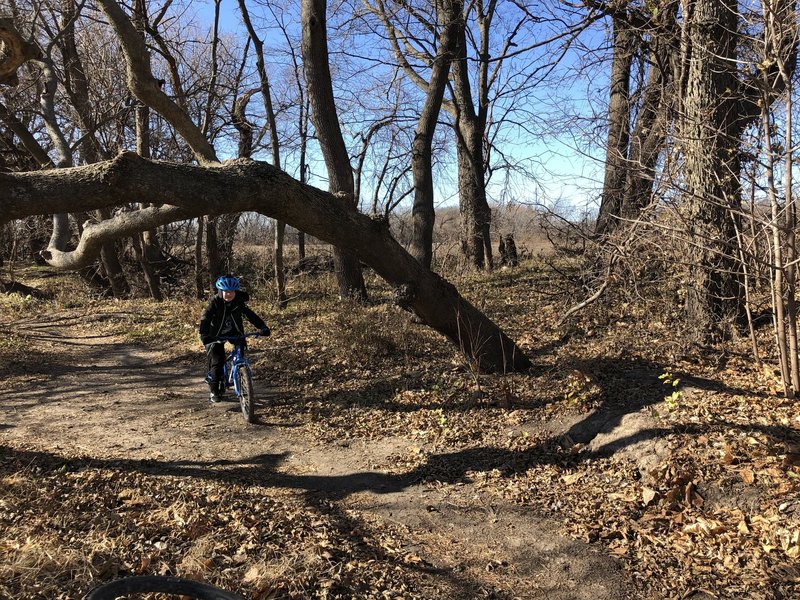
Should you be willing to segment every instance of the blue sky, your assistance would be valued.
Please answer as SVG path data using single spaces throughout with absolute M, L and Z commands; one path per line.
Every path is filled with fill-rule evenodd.
M 602 164 L 597 158 L 601 153 L 602 139 L 580 139 L 565 126 L 559 128 L 553 116 L 560 111 L 566 120 L 569 109 L 589 114 L 593 111 L 604 110 L 604 70 L 600 68 L 595 70 L 589 81 L 578 76 L 570 83 L 566 79 L 555 89 L 546 89 L 527 99 L 532 105 L 526 108 L 535 116 L 551 120 L 552 130 L 536 136 L 528 136 L 521 130 L 516 134 L 509 132 L 502 150 L 520 161 L 529 161 L 535 172 L 535 179 L 517 178 L 511 185 L 490 189 L 490 193 L 497 199 L 540 202 L 549 205 L 558 205 L 560 210 L 566 211 L 571 208 L 579 212 L 595 204 L 602 181 Z M 221 0 L 221 29 L 226 32 L 244 32 L 236 0 Z M 196 0 L 190 5 L 211 28 L 214 2 L 208 0 Z M 559 68 L 568 75 L 572 67 L 584 70 L 583 58 L 575 52 L 567 54 Z M 455 191 L 449 182 L 442 184 L 436 195 L 440 202 L 455 202 Z M 603 44 L 603 33 L 599 30 L 587 36 L 589 43 Z M 269 33 L 264 32 L 265 44 L 283 44 L 283 40 L 270 40 Z M 323 188 L 327 185 L 322 179 L 310 182 Z M 298 13 L 300 0 L 296 0 Z M 597 106 L 589 106 L 589 101 L 593 102 Z

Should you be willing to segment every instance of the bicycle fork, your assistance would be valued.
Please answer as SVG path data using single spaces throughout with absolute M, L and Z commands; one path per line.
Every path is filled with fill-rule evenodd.
M 240 384 L 238 375 L 240 364 L 238 363 L 233 363 L 229 366 L 226 362 L 225 367 L 225 378 L 227 389 L 233 389 L 236 396 L 240 398 L 241 394 Z

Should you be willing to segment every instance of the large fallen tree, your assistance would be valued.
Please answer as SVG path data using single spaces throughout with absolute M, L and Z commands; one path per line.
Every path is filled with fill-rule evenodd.
M 356 211 L 350 198 L 340 197 L 301 183 L 268 163 L 242 159 L 220 163 L 213 148 L 181 108 L 161 90 L 151 72 L 148 50 L 126 15 L 114 0 L 97 0 L 116 33 L 126 57 L 129 90 L 141 101 L 164 116 L 192 149 L 197 164 L 152 161 L 127 151 L 113 159 L 82 166 L 21 173 L 0 172 L 0 223 L 35 215 L 62 215 L 102 209 L 117 211 L 112 217 L 84 227 L 77 248 L 68 252 L 63 244 L 54 243 L 43 253 L 48 262 L 59 269 L 80 269 L 94 262 L 105 243 L 172 222 L 207 215 L 252 211 L 274 218 L 352 253 L 395 287 L 397 303 L 417 314 L 423 322 L 456 343 L 474 367 L 487 371 L 518 371 L 530 368 L 530 361 L 510 338 L 491 320 L 461 296 L 454 286 L 419 263 L 391 236 L 386 222 L 372 219 Z M 4 83 L 16 81 L 9 74 L 32 57 L 31 45 L 6 21 L 0 39 L 4 53 L 0 53 L 0 73 L 6 73 Z M 128 207 L 145 204 L 150 207 L 132 210 Z
M 455 343 L 479 369 L 491 371 L 519 371 L 530 367 L 530 361 L 517 346 L 496 324 L 460 295 L 454 286 L 416 261 L 391 235 L 385 221 L 371 219 L 333 195 L 297 181 L 282 171 L 266 163 L 245 159 L 204 166 L 158 162 L 144 159 L 133 153 L 123 153 L 114 159 L 86 166 L 21 173 L 0 173 L 0 223 L 37 214 L 71 213 L 107 208 L 116 208 L 143 201 L 164 203 L 164 206 L 117 213 L 114 217 L 85 227 L 78 247 L 70 252 L 48 249 L 46 257 L 52 265 L 65 269 L 80 269 L 95 260 L 103 243 L 166 223 L 198 216 L 238 211 L 254 211 L 283 221 L 316 237 L 351 251 L 397 289 L 397 301 L 413 311 L 428 325 Z

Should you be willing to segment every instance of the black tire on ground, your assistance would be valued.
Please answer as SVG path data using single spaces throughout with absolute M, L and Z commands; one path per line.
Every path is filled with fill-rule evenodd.
M 238 372 L 239 384 L 241 394 L 240 399 L 240 403 L 243 416 L 248 423 L 253 423 L 255 419 L 255 403 L 252 376 L 249 367 L 244 366 L 239 368 Z
M 178 594 L 199 600 L 245 600 L 242 596 L 225 591 L 205 583 L 174 577 L 154 576 L 137 576 L 117 580 L 94 589 L 85 596 L 83 600 L 114 600 L 119 597 L 134 594 L 150 593 L 154 592 L 163 593 Z

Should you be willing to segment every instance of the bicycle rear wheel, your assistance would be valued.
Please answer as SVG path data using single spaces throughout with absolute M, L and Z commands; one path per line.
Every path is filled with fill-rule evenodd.
M 249 366 L 243 365 L 238 370 L 239 387 L 240 393 L 239 399 L 243 416 L 248 423 L 252 423 L 255 418 L 255 405 L 252 376 Z

